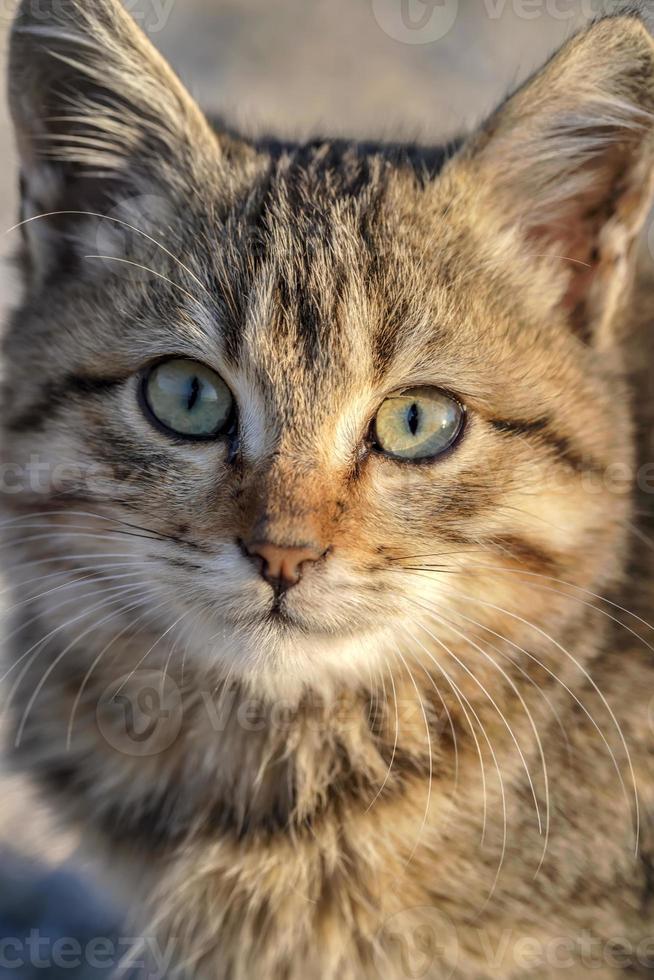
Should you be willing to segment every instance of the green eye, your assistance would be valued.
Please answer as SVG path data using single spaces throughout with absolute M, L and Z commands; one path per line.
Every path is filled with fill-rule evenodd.
M 389 456 L 407 461 L 422 461 L 432 459 L 439 456 L 452 446 L 462 431 L 465 415 L 463 407 L 452 397 L 434 388 L 415 388 L 392 396 L 383 403 L 377 414 L 374 425 L 374 437 L 377 449 Z
M 146 407 L 155 421 L 172 433 L 191 439 L 209 439 L 217 437 L 225 430 L 233 415 L 234 399 L 226 384 L 213 370 L 197 362 L 184 359 L 173 359 L 155 365 L 144 378 L 142 392 Z

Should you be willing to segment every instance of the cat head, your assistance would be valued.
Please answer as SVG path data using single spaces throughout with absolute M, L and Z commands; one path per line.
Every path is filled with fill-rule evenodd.
M 573 39 L 472 136 L 441 155 L 326 141 L 287 147 L 252 142 L 209 124 L 172 72 L 115 0 L 49 2 L 22 5 L 11 37 L 10 98 L 21 162 L 25 297 L 6 331 L 3 453 L 13 475 L 4 488 L 20 561 L 56 561 L 57 573 L 110 581 L 120 569 L 130 587 L 111 610 L 114 633 L 143 614 L 160 635 L 183 636 L 188 658 L 242 676 L 299 684 L 367 678 L 372 670 L 411 658 L 441 660 L 473 622 L 522 644 L 535 628 L 560 638 L 581 613 L 562 582 L 600 594 L 621 575 L 630 509 L 632 432 L 622 365 L 622 339 L 638 240 L 651 200 L 654 121 L 654 45 L 637 17 L 604 18 Z

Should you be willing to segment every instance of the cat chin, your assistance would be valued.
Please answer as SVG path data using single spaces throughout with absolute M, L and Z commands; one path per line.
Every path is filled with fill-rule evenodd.
M 390 625 L 339 631 L 312 631 L 288 624 L 282 627 L 263 618 L 257 626 L 226 625 L 218 643 L 214 631 L 207 630 L 207 636 L 197 635 L 189 656 L 196 664 L 214 676 L 241 681 L 256 697 L 298 700 L 308 690 L 318 690 L 323 695 L 347 688 L 370 684 L 371 676 L 387 666 L 389 658 L 398 649 L 394 628 Z

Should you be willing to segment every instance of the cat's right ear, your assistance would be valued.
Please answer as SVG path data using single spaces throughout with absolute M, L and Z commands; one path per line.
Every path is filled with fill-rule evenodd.
M 157 225 L 157 200 L 169 209 L 185 213 L 194 195 L 200 195 L 209 181 L 219 187 L 221 172 L 226 177 L 248 152 L 246 145 L 217 137 L 184 86 L 117 0 L 22 0 L 10 40 L 9 96 L 21 166 L 22 216 L 32 273 L 42 281 L 87 246 L 89 226 L 80 213 L 99 214 L 121 213 L 121 202 L 145 201 L 143 219 Z M 123 214 L 131 215 L 128 203 Z M 162 225 L 171 223 L 162 216 Z
M 635 274 L 638 240 L 654 197 L 654 41 L 645 23 L 634 13 L 602 18 L 565 45 L 548 64 L 507 101 L 468 142 L 450 166 L 459 174 L 469 208 L 474 208 L 480 225 L 492 214 L 498 250 L 512 265 L 515 275 L 522 269 L 525 294 L 539 290 L 538 307 L 564 317 L 577 335 L 595 346 L 610 348 L 619 340 L 621 313 Z

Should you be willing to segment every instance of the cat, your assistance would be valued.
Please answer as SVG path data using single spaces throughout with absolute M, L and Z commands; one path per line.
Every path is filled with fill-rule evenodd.
M 208 120 L 117 0 L 45 0 L 20 6 L 10 40 L 9 93 L 21 168 L 23 296 L 5 329 L 2 410 L 3 560 L 13 593 L 5 678 L 11 754 L 106 865 L 106 881 L 128 900 L 144 945 L 171 952 L 167 976 L 216 979 L 457 978 L 644 975 L 654 967 L 654 802 L 650 537 L 651 275 L 638 259 L 652 199 L 654 162 L 654 42 L 636 10 L 600 17 L 570 40 L 472 134 L 442 148 L 318 140 L 299 145 L 251 140 Z

